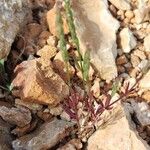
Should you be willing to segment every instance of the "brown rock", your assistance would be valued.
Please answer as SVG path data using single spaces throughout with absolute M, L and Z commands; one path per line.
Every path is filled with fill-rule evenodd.
M 117 62 L 117 66 L 118 65 L 126 64 L 128 61 L 125 55 L 123 55 L 118 58 L 116 64 Z
M 40 24 L 36 23 L 31 23 L 27 25 L 27 29 L 30 37 L 33 38 L 37 37 L 38 36 L 39 36 L 42 31 L 42 28 Z
M 20 127 L 23 127 L 30 123 L 32 118 L 31 116 L 31 112 L 29 110 L 22 107 L 23 108 L 19 108 L 11 107 L 13 108 L 8 108 L 4 106 L 0 106 L 0 115 L 3 119 L 4 120 L 10 123 L 11 124 L 16 125 Z
M 0 150 L 9 150 L 13 149 L 11 148 L 11 144 L 12 138 L 10 134 L 10 126 L 0 118 Z
M 46 122 L 36 130 L 32 133 L 22 137 L 12 142 L 12 144 L 13 148 L 17 150 L 18 149 L 24 149 L 28 150 L 30 149 L 34 150 L 49 149 L 56 145 L 58 143 L 62 140 L 71 133 L 69 132 L 72 128 L 74 124 L 66 121 L 55 119 L 54 120 L 50 122 Z
M 37 52 L 37 55 L 41 56 L 43 59 L 49 59 L 55 56 L 57 52 L 57 49 L 53 46 L 49 45 L 45 45 L 44 47 Z
M 150 91 L 148 91 L 150 90 L 146 91 L 142 94 L 142 98 L 149 102 L 150 102 Z
M 56 23 L 56 9 L 54 8 L 52 9 L 51 10 L 47 12 L 47 21 L 50 32 L 55 36 L 57 36 Z M 64 33 L 67 34 L 69 33 L 69 28 L 68 30 L 67 22 L 65 18 L 66 17 L 63 17 L 63 21 Z
M 50 59 L 33 59 L 35 60 L 30 60 L 22 62 L 21 64 L 16 67 L 15 72 L 17 74 L 15 79 L 14 79 L 12 83 L 14 88 L 15 89 L 13 93 L 17 96 L 21 98 L 21 99 L 29 102 L 33 102 L 41 104 L 56 105 L 62 100 L 69 94 L 69 89 L 68 87 L 60 77 L 52 70 L 50 61 L 48 60 Z
M 63 146 L 62 147 L 57 149 L 58 150 L 78 150 L 82 149 L 82 144 L 80 140 L 78 139 L 73 139 L 71 140 Z

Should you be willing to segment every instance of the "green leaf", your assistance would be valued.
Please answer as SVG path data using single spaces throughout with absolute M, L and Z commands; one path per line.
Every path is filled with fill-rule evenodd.
M 84 81 L 88 81 L 89 79 L 89 75 L 90 61 L 90 52 L 91 51 L 87 50 L 84 55 L 83 64 L 83 75 Z
M 112 97 L 116 94 L 119 89 L 119 81 L 118 80 L 113 83 L 111 96 Z

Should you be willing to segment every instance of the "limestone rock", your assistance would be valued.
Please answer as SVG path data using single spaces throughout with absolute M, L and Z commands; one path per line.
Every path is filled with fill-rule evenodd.
M 145 51 L 150 52 L 150 34 L 144 38 L 144 43 Z
M 109 121 L 107 125 L 102 127 L 99 129 L 89 138 L 88 143 L 87 149 L 90 150 L 121 150 L 128 150 L 126 149 L 133 150 L 146 150 L 150 149 L 150 148 L 146 142 L 139 136 L 136 130 L 135 125 L 131 120 L 130 113 L 129 115 L 130 109 L 127 104 L 127 107 L 117 106 L 119 107 L 115 108 L 117 110 L 115 114 L 112 115 L 115 115 L 117 119 L 112 118 L 112 122 Z
M 52 120 L 54 121 L 46 122 L 36 130 L 32 133 L 24 136 L 12 142 L 12 145 L 15 150 L 25 149 L 28 150 L 34 150 L 49 149 L 56 145 L 59 141 L 63 140 L 66 136 L 68 136 L 70 132 L 69 132 L 71 128 L 72 128 L 74 124 L 66 121 L 56 119 Z
M 67 96 L 68 96 L 69 92 L 69 89 L 65 82 L 60 78 L 60 76 L 55 73 L 51 67 L 53 67 L 52 66 L 49 59 L 46 59 L 45 56 L 42 60 L 42 58 L 31 60 L 25 61 L 16 67 L 15 72 L 17 74 L 15 78 L 12 83 L 14 90 L 13 92 L 15 96 L 19 97 L 23 100 L 25 101 L 39 103 L 39 104 L 54 105 L 52 106 L 56 105 Z
M 108 0 L 117 8 L 123 10 L 127 10 L 131 9 L 130 2 L 130 0 Z
M 0 55 L 0 59 L 7 57 L 7 54 L 8 56 L 12 44 L 17 34 L 23 25 L 24 25 L 25 17 L 27 21 L 27 15 L 30 11 L 29 12 L 29 7 L 28 0 L 8 0 L 10 1 L 1 0 L 0 3 L 0 15 L 1 13 L 0 20 Z
M 10 126 L 0 118 L 0 150 L 9 150 L 13 149 L 11 148 L 11 144 L 12 138 L 10 134 Z
M 120 34 L 121 44 L 122 48 L 125 53 L 129 53 L 133 48 L 136 48 L 134 47 L 138 44 L 137 43 L 136 39 L 132 33 L 129 28 L 125 28 L 121 30 Z
M 22 107 L 23 108 L 19 108 L 11 107 L 13 108 L 8 108 L 4 106 L 0 106 L 0 115 L 3 119 L 4 120 L 10 123 L 11 124 L 16 125 L 20 127 L 24 127 L 24 126 L 29 124 L 30 123 L 32 118 L 31 116 L 31 112 L 27 109 Z
M 55 6 L 54 8 L 48 11 L 47 14 L 47 21 L 50 32 L 55 36 L 57 36 L 56 21 L 56 11 Z M 63 17 L 63 21 L 64 33 L 67 34 L 69 33 L 69 31 L 66 19 L 64 18 L 66 17 Z
M 149 105 L 145 102 L 143 102 L 137 103 L 137 102 L 132 100 L 131 103 L 131 105 L 135 113 L 136 117 L 137 118 L 139 122 L 143 127 L 146 126 L 150 125 L 150 109 Z
M 139 87 L 145 91 L 148 90 L 150 90 L 150 81 L 149 83 L 150 79 L 150 69 L 144 76 L 141 80 L 139 84 Z
M 108 4 L 106 0 L 94 0 L 96 1 L 86 0 L 75 0 L 77 1 L 72 1 L 72 6 L 74 13 L 75 23 L 78 36 L 79 37 L 81 50 L 85 51 L 87 49 L 87 45 L 91 46 L 90 47 L 91 53 L 91 61 L 98 70 L 102 78 L 107 80 L 111 80 L 111 79 L 116 77 L 117 75 L 117 70 L 115 62 L 115 58 L 117 53 L 116 46 L 117 48 L 116 41 L 116 33 L 119 27 L 120 26 L 118 21 L 114 18 L 112 16 L 108 9 Z

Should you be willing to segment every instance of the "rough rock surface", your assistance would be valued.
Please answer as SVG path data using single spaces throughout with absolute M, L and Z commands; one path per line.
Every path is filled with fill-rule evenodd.
M 10 134 L 10 126 L 0 118 L 0 150 L 11 150 L 11 144 L 12 138 Z
M 117 8 L 123 10 L 127 10 L 131 9 L 130 2 L 130 0 L 108 0 Z
M 29 11 L 29 7 L 28 0 L 11 0 L 7 1 L 5 0 L 1 0 L 0 3 L 0 15 L 1 13 L 0 20 L 0 55 L 0 60 L 8 55 L 12 44 L 17 34 L 21 28 L 24 24 L 25 18 L 26 18 Z
M 60 76 L 55 73 L 51 67 L 52 67 L 50 61 L 45 58 L 41 59 L 38 59 L 30 60 L 22 62 L 19 66 L 16 67 L 15 71 L 17 75 L 15 79 L 14 79 L 12 83 L 15 88 L 17 88 L 18 89 L 14 91 L 14 95 L 15 95 L 26 101 L 33 102 L 41 104 L 57 105 L 60 101 L 64 99 L 69 93 L 69 89 L 67 85 L 60 77 Z
M 54 8 L 47 12 L 47 21 L 50 32 L 55 36 L 57 35 L 56 22 L 56 11 L 55 6 Z M 63 18 L 63 21 L 64 33 L 67 34 L 69 33 L 69 28 L 68 30 L 67 22 L 65 18 Z
M 18 108 L 12 107 L 14 108 L 8 108 L 4 106 L 0 106 L 0 115 L 3 119 L 4 120 L 14 125 L 16 125 L 20 127 L 23 127 L 31 122 L 32 116 L 31 118 L 31 113 L 28 109 L 21 107 L 23 108 Z
M 130 110 L 126 110 L 128 109 L 128 106 L 125 107 L 125 109 L 121 106 L 118 105 L 115 109 L 115 114 L 112 115 L 117 117 L 115 118 L 117 119 L 112 119 L 112 122 L 109 121 L 107 125 L 102 127 L 98 130 L 89 138 L 88 143 L 87 149 L 90 150 L 121 150 L 128 150 L 126 149 L 133 150 L 146 150 L 150 149 L 150 148 L 147 144 L 146 141 L 142 140 L 135 129 L 135 125 L 131 120 L 130 113 L 129 115 Z
M 91 53 L 91 62 L 95 65 L 99 72 L 102 78 L 107 80 L 111 80 L 111 79 L 116 77 L 117 75 L 117 70 L 115 62 L 116 52 L 116 33 L 119 27 L 119 22 L 114 18 L 112 16 L 108 9 L 108 5 L 107 1 L 103 0 L 97 0 L 93 1 L 89 0 L 80 0 L 80 2 L 77 0 L 78 1 L 73 1 L 73 7 L 74 13 L 77 32 L 80 40 L 80 45 L 82 50 L 86 50 L 87 43 L 90 47 Z
M 135 113 L 136 117 L 137 118 L 139 122 L 143 127 L 146 126 L 150 125 L 150 109 L 149 105 L 145 102 L 138 103 L 135 101 L 131 101 L 131 105 Z
M 134 48 L 135 48 L 135 47 L 137 43 L 136 39 L 133 34 L 130 30 L 129 28 L 125 28 L 121 30 L 120 34 L 121 44 L 123 51 L 123 52 L 128 53 Z
M 29 150 L 34 150 L 49 149 L 56 145 L 56 144 L 67 136 L 68 136 L 70 132 L 69 132 L 72 127 L 73 127 L 73 123 L 67 122 L 62 120 L 54 119 L 53 121 L 47 122 L 42 125 L 42 126 L 32 133 L 24 136 L 12 142 L 13 148 L 16 150 L 24 149 Z
M 144 42 L 145 51 L 150 52 L 150 33 L 149 35 L 145 37 Z

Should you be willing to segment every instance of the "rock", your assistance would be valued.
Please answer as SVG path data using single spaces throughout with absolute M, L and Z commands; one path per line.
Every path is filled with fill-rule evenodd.
M 73 139 L 68 142 L 63 146 L 57 149 L 58 150 L 78 150 L 82 149 L 83 146 L 80 140 L 78 139 Z
M 123 10 L 130 10 L 131 8 L 130 4 L 130 0 L 108 0 L 117 8 Z
M 50 32 L 55 36 L 57 36 L 56 21 L 56 11 L 55 6 L 54 8 L 48 11 L 47 14 L 47 21 L 49 29 Z M 63 22 L 64 34 L 68 34 L 69 32 L 68 26 L 67 23 L 66 19 L 63 15 Z
M 4 120 L 10 123 L 11 124 L 16 125 L 20 127 L 23 127 L 27 125 L 31 122 L 32 116 L 31 118 L 31 113 L 28 109 L 21 107 L 23 108 L 19 108 L 11 107 L 13 108 L 8 108 L 4 106 L 0 106 L 0 115 L 2 118 Z
M 142 98 L 148 102 L 150 102 L 150 90 L 146 91 L 145 90 L 142 94 Z
M 145 90 L 150 90 L 150 82 L 147 81 L 150 81 L 150 69 L 143 77 L 140 81 L 139 86 L 142 90 L 147 91 Z
M 29 109 L 35 111 L 41 110 L 43 107 L 43 106 L 36 103 L 33 103 L 32 101 L 32 103 L 24 101 L 19 99 L 15 99 L 15 105 L 19 106 L 17 107 L 22 106 L 27 107 Z
M 12 145 L 15 150 L 25 149 L 32 150 L 30 149 L 34 150 L 49 149 L 56 145 L 58 143 L 62 140 L 67 136 L 69 135 L 72 128 L 74 124 L 66 121 L 56 119 L 52 120 L 54 121 L 46 122 L 36 130 L 32 133 L 24 136 L 12 142 Z
M 136 47 L 137 43 L 136 39 L 132 33 L 129 28 L 125 28 L 121 30 L 120 34 L 121 44 L 122 48 L 125 53 L 129 53 L 130 51 Z
M 125 12 L 125 16 L 130 20 L 134 17 L 134 15 L 133 11 L 129 10 Z
M 45 45 L 44 47 L 37 52 L 37 55 L 42 57 L 43 59 L 47 58 L 45 59 L 50 58 L 51 58 L 55 56 L 57 52 L 57 49 L 53 46 L 49 45 Z
M 145 102 L 143 102 L 137 103 L 137 102 L 132 100 L 131 103 L 131 105 L 135 113 L 136 117 L 141 125 L 144 127 L 150 125 L 150 109 L 149 105 Z
M 25 23 L 25 20 L 27 20 L 27 14 L 30 12 L 29 7 L 28 0 L 19 0 L 7 1 L 4 0 L 0 1 L 0 15 L 1 13 L 0 20 L 0 48 L 1 50 L 0 55 L 0 59 L 7 57 L 9 53 L 11 46 L 17 34 Z
M 150 39 L 150 34 L 144 38 L 144 43 L 145 51 L 150 52 L 150 41 L 149 43 Z
M 127 63 L 128 61 L 128 60 L 125 55 L 120 56 L 119 59 L 118 57 L 116 62 L 117 64 L 118 65 L 122 65 Z
M 13 149 L 11 148 L 11 144 L 12 138 L 10 132 L 10 126 L 0 118 L 0 150 L 9 150 Z
M 150 149 L 150 148 L 146 142 L 139 136 L 136 130 L 135 124 L 132 122 L 131 117 L 129 113 L 132 113 L 131 108 L 127 105 L 123 107 L 119 105 L 114 109 L 113 117 L 110 117 L 110 119 L 107 124 L 103 126 L 99 129 L 89 138 L 88 143 L 87 149 L 90 150 L 121 150 L 128 150 L 126 149 L 133 150 L 146 150 Z
M 149 14 L 150 10 L 150 6 L 147 6 L 143 5 L 145 6 L 140 6 L 139 8 L 134 10 L 135 17 L 135 21 L 138 25 L 139 24 L 145 21 L 149 21 L 150 19 L 150 15 Z
M 17 74 L 15 78 L 12 83 L 12 84 L 14 88 L 13 94 L 18 97 L 25 101 L 39 103 L 37 104 L 42 104 L 54 106 L 56 105 L 66 97 L 69 95 L 69 88 L 66 84 L 60 77 L 60 76 L 55 73 L 51 67 L 52 67 L 50 60 L 47 58 L 40 58 L 38 59 L 30 60 L 22 62 L 21 64 L 16 67 L 15 72 Z
M 102 78 L 109 81 L 117 76 L 117 70 L 115 62 L 115 58 L 117 53 L 116 46 L 117 48 L 116 41 L 116 33 L 119 27 L 120 26 L 118 21 L 114 18 L 112 16 L 108 9 L 108 5 L 107 1 L 103 0 L 100 1 L 98 0 L 93 1 L 89 0 L 80 0 L 80 2 L 78 2 L 79 0 L 75 1 L 72 1 L 72 8 L 74 12 L 74 17 L 76 28 L 80 42 L 81 51 L 82 50 L 86 51 L 87 47 L 87 42 L 90 47 L 91 53 L 91 61 L 95 67 L 96 67 L 100 74 Z

